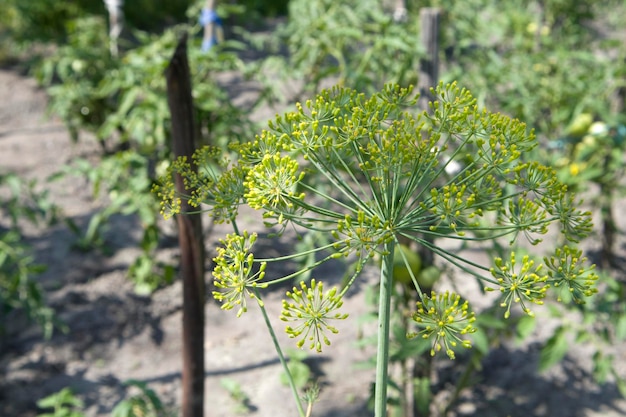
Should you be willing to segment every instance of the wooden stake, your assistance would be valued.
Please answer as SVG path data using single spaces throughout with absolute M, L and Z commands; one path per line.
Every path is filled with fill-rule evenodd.
M 204 317 L 205 295 L 204 266 L 204 250 L 201 218 L 196 208 L 190 206 L 187 200 L 183 199 L 180 214 L 176 216 L 179 232 L 180 258 L 180 272 L 183 282 L 183 361 L 182 384 L 183 392 L 181 417 L 203 417 L 204 393 Z M 171 114 L 173 149 L 174 157 L 186 156 L 190 162 L 195 149 L 195 127 L 191 87 L 191 80 L 187 56 L 187 38 L 186 33 L 181 39 L 166 71 L 168 104 Z M 191 190 L 186 189 L 181 176 L 177 174 L 175 179 L 176 189 L 180 195 L 189 195 Z
M 428 104 L 433 98 L 430 92 L 430 87 L 436 87 L 439 81 L 438 77 L 439 63 L 439 26 L 441 11 L 436 8 L 421 8 L 420 13 L 421 37 L 421 42 L 426 52 L 426 56 L 420 63 L 418 86 L 421 95 L 420 100 L 420 107 L 424 109 L 428 109 Z

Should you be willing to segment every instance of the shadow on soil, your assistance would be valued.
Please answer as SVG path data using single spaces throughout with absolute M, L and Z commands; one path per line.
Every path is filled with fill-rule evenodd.
M 598 416 L 607 413 L 611 415 L 626 415 L 626 410 L 615 404 L 622 396 L 614 383 L 607 383 L 598 387 L 590 374 L 581 368 L 579 362 L 567 355 L 560 364 L 556 375 L 549 371 L 545 374 L 537 372 L 540 347 L 537 343 L 524 350 L 501 348 L 492 351 L 483 361 L 483 369 L 478 376 L 478 380 L 471 391 L 463 395 L 455 407 L 457 411 L 453 416 L 482 417 L 501 417 L 554 416 L 585 417 L 593 410 Z

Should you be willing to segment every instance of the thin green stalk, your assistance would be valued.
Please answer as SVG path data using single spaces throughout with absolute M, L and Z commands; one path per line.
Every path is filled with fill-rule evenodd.
M 470 385 L 469 381 L 473 371 L 477 368 L 477 364 L 479 364 L 481 359 L 482 355 L 478 350 L 474 350 L 469 362 L 465 368 L 456 385 L 454 391 L 451 396 L 448 402 L 443 411 L 443 415 L 446 415 L 452 408 L 455 404 L 459 397 L 462 390 Z
M 301 403 L 299 393 L 294 381 L 279 343 L 276 335 L 270 321 L 266 310 L 263 304 L 259 303 L 260 308 L 267 327 L 273 342 L 281 364 L 287 376 L 290 387 L 295 400 L 298 411 L 300 417 L 305 417 L 309 415 L 304 410 Z M 260 295 L 256 289 L 255 292 L 255 296 L 260 300 Z
M 388 373 L 390 325 L 390 318 L 392 287 L 393 283 L 392 279 L 393 261 L 395 242 L 390 242 L 385 244 L 384 253 L 381 269 L 380 291 L 378 321 L 378 341 L 377 346 L 376 369 L 375 396 L 375 417 L 386 417 L 386 412 L 388 377 Z
M 232 217 L 230 218 L 233 229 L 235 233 L 235 234 L 239 235 L 241 234 L 239 230 L 238 226 L 236 222 L 236 218 L 234 217 Z

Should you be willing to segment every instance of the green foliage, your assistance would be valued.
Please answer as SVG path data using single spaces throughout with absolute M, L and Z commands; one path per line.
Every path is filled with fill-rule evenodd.
M 164 168 L 171 157 L 170 113 L 167 101 L 164 72 L 172 55 L 180 34 L 186 30 L 193 37 L 200 29 L 197 25 L 176 27 L 158 35 L 135 31 L 137 45 L 128 45 L 118 58 L 110 57 L 105 21 L 97 16 L 71 21 L 68 44 L 62 47 L 40 67 L 38 75 L 50 95 L 50 111 L 62 118 L 75 140 L 85 131 L 95 134 L 102 147 L 104 153 L 99 164 L 86 160 L 76 160 L 57 175 L 69 174 L 81 176 L 89 180 L 93 187 L 94 197 L 108 198 L 108 205 L 92 217 L 85 231 L 69 220 L 68 225 L 78 236 L 76 247 L 82 250 L 97 248 L 107 251 L 104 234 L 112 215 L 137 215 L 144 231 L 141 243 L 143 254 L 133 262 L 129 272 L 138 292 L 145 294 L 172 280 L 174 269 L 155 260 L 159 237 L 156 213 L 156 202 L 150 191 L 154 177 Z M 236 42 L 226 42 L 207 53 L 202 53 L 197 42 L 192 42 L 189 49 L 189 58 L 193 81 L 195 105 L 194 111 L 201 143 L 210 143 L 225 147 L 232 141 L 243 141 L 251 135 L 252 125 L 243 109 L 234 106 L 225 90 L 216 82 L 216 75 L 221 72 L 241 68 L 243 64 L 229 48 L 240 47 Z
M 156 261 L 156 253 L 158 248 L 159 232 L 156 226 L 151 226 L 146 228 L 140 246 L 143 252 L 133 263 L 130 267 L 128 273 L 135 284 L 135 293 L 143 295 L 148 295 L 164 284 L 168 285 L 173 282 L 175 275 L 175 270 L 173 266 L 160 262 Z
M 406 85 L 416 82 L 416 71 L 419 59 L 422 54 L 416 22 L 397 23 L 383 10 L 380 0 L 353 0 L 340 2 L 328 0 L 291 0 L 289 4 L 289 16 L 287 24 L 279 29 L 276 35 L 281 45 L 287 45 L 289 52 L 288 62 L 276 65 L 273 69 L 288 69 L 287 78 L 303 79 L 308 94 L 318 92 L 321 84 L 328 79 L 336 80 L 341 85 L 370 93 L 381 88 L 383 83 L 390 82 Z
M 562 327 L 559 327 L 550 338 L 549 338 L 541 352 L 539 363 L 539 370 L 542 371 L 561 361 L 569 349 L 569 343 L 567 339 L 567 334 Z
M 84 417 L 85 415 L 81 410 L 84 406 L 83 401 L 76 397 L 70 388 L 63 388 L 62 390 L 49 396 L 37 401 L 37 406 L 40 408 L 53 408 L 52 412 L 49 412 L 38 414 L 38 417 Z
M 100 97 L 93 93 L 108 71 L 116 68 L 116 63 L 110 56 L 108 49 L 108 39 L 105 19 L 98 17 L 89 17 L 68 22 L 68 39 L 66 45 L 60 47 L 53 56 L 43 61 L 40 68 L 36 72 L 39 82 L 48 87 L 47 92 L 50 97 L 49 111 L 60 117 L 68 128 L 73 139 L 77 141 L 79 130 L 85 130 L 95 132 L 97 126 L 103 123 L 109 113 L 113 111 L 115 103 L 106 97 Z
M 502 3 L 488 0 L 474 0 L 469 5 L 465 2 L 450 1 L 436 2 L 444 5 L 448 15 L 447 36 L 450 70 L 444 78 L 462 82 L 477 95 L 481 103 L 525 121 L 531 127 L 537 129 L 539 136 L 558 137 L 569 120 L 582 111 L 589 111 L 599 114 L 609 114 L 614 90 L 623 84 L 624 54 L 621 42 L 608 36 L 600 36 L 591 29 L 589 19 L 615 14 L 626 15 L 624 7 L 605 1 L 591 3 L 570 1 L 527 2 L 519 0 Z
M 65 38 L 66 32 L 65 22 L 75 19 L 87 13 L 104 13 L 104 6 L 102 0 L 77 0 L 69 2 L 62 2 L 51 0 L 33 0 L 29 1 L 9 0 L 3 0 L 3 12 L 0 18 L 0 25 L 9 29 L 14 39 L 31 41 L 35 40 L 48 42 L 61 41 Z
M 164 27 L 186 22 L 186 11 L 197 0 L 179 0 L 175 1 L 159 0 L 134 0 L 132 1 L 124 1 L 123 8 L 124 18 L 128 26 L 137 29 L 156 32 L 161 31 Z
M 626 146 L 626 126 L 620 124 L 612 125 L 602 121 L 590 122 L 581 127 L 580 134 L 571 134 L 571 127 L 568 135 L 553 142 L 554 146 L 558 152 L 554 152 L 554 164 L 557 169 L 560 179 L 571 187 L 581 190 L 586 190 L 591 183 L 603 186 L 607 189 L 617 190 L 624 187 L 621 183 L 625 168 L 622 156 Z M 580 121 L 581 114 L 573 122 Z M 592 116 L 587 114 L 592 121 Z
M 229 378 L 221 378 L 220 383 L 221 387 L 225 389 L 229 394 L 231 398 L 235 403 L 232 410 L 236 414 L 246 414 L 250 413 L 253 409 L 252 405 L 250 404 L 250 400 L 246 393 L 242 390 L 241 386 L 238 382 L 233 379 Z
M 124 384 L 139 391 L 138 393 L 126 398 L 116 405 L 112 411 L 111 417 L 173 417 L 173 414 L 169 413 L 163 405 L 155 391 L 149 388 L 145 382 L 130 379 Z
M 50 43 L 62 43 L 69 34 L 66 23 L 76 19 L 91 16 L 107 17 L 107 12 L 102 0 L 74 0 L 67 2 L 62 2 L 51 0 L 31 0 L 27 1 L 11 0 L 3 0 L 3 13 L 0 17 L 0 29 L 4 28 L 8 30 L 13 40 L 20 42 L 26 41 L 30 42 L 35 41 Z M 144 30 L 159 31 L 168 26 L 186 21 L 186 9 L 193 4 L 195 0 L 169 1 L 136 0 L 123 2 L 123 9 L 125 24 L 130 27 Z
M 289 358 L 288 369 L 297 388 L 303 390 L 311 381 L 312 373 L 310 367 L 305 362 L 308 356 L 309 355 L 305 351 L 293 349 L 287 349 L 286 352 Z M 280 376 L 280 380 L 283 385 L 288 386 L 289 384 L 289 379 L 287 373 L 283 372 Z
M 241 0 L 237 2 L 245 8 L 247 14 L 254 12 L 266 17 L 274 17 L 283 15 L 287 14 L 288 10 L 289 0 L 276 0 L 271 2 L 267 2 L 262 0 Z
M 55 326 L 63 327 L 55 320 L 53 310 L 46 306 L 44 294 L 35 277 L 45 270 L 45 266 L 36 264 L 33 258 L 30 246 L 25 242 L 21 228 L 22 222 L 26 220 L 34 224 L 53 224 L 57 219 L 58 208 L 51 203 L 46 192 L 38 192 L 34 191 L 35 181 L 25 182 L 15 175 L 11 174 L 0 175 L 0 186 L 6 186 L 9 192 L 3 195 L 0 199 L 3 214 L 8 216 L 11 222 L 8 228 L 0 227 L 0 318 L 0 322 L 4 323 L 8 314 L 14 310 L 23 310 L 29 318 L 40 325 L 46 338 L 51 336 Z M 5 328 L 0 324 L 0 334 Z
M 146 383 L 138 380 L 132 380 L 125 381 L 125 385 L 136 392 L 120 401 L 112 410 L 111 417 L 174 417 L 174 414 L 164 406 L 155 391 L 148 387 Z M 37 401 L 37 407 L 44 409 L 52 408 L 52 412 L 40 413 L 37 417 L 84 417 L 84 402 L 74 394 L 70 388 L 68 387 Z
M 10 221 L 10 229 L 19 229 L 22 221 L 27 221 L 34 225 L 51 225 L 55 223 L 59 220 L 59 208 L 51 202 L 48 190 L 36 191 L 37 183 L 35 180 L 25 180 L 17 175 L 9 173 L 0 173 L 0 186 L 6 187 L 7 193 L 0 196 L 2 214 L 9 217 Z
M 40 287 L 33 278 L 45 270 L 44 266 L 35 264 L 29 247 L 24 244 L 18 232 L 11 231 L 4 233 L 0 233 L 0 317 L 4 323 L 6 315 L 13 310 L 23 309 L 29 318 L 37 322 L 42 328 L 46 338 L 51 337 L 54 326 L 54 315 L 53 310 L 46 306 L 43 293 Z M 4 326 L 0 326 L 1 333 Z

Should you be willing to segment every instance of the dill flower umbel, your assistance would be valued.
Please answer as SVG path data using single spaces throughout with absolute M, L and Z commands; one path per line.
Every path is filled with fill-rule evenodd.
M 432 339 L 431 355 L 433 356 L 443 348 L 450 359 L 455 359 L 454 349 L 459 343 L 462 347 L 471 348 L 471 341 L 459 337 L 475 332 L 476 328 L 472 324 L 475 320 L 474 313 L 469 311 L 469 305 L 467 301 L 461 302 L 461 296 L 447 291 L 443 294 L 437 294 L 433 291 L 430 296 L 424 296 L 423 300 L 417 303 L 417 310 L 413 315 L 413 320 L 422 330 L 416 333 L 407 334 L 408 339 L 420 336 L 424 339 Z
M 216 265 L 213 271 L 213 275 L 215 279 L 214 284 L 217 290 L 213 292 L 214 298 L 222 303 L 221 309 L 229 310 L 239 306 L 237 317 L 247 311 L 246 296 L 259 300 L 254 289 L 259 288 L 265 288 L 265 284 L 259 282 L 264 278 L 266 263 L 261 263 L 258 270 L 253 270 L 254 257 L 250 250 L 257 239 L 257 235 L 244 232 L 243 235 L 229 234 L 221 242 L 224 246 L 217 249 L 218 255 L 214 260 Z
M 586 258 L 582 257 L 582 251 L 565 246 L 562 248 L 557 248 L 553 256 L 545 258 L 545 262 L 548 269 L 548 282 L 554 287 L 558 289 L 565 289 L 576 303 L 584 303 L 584 297 L 588 297 L 598 292 L 595 285 L 599 277 L 597 274 L 585 266 Z M 559 295 L 560 301 L 563 295 Z
M 323 345 L 330 345 L 330 341 L 326 335 L 326 331 L 335 334 L 339 331 L 329 323 L 333 320 L 343 320 L 349 315 L 336 312 L 343 304 L 342 297 L 335 286 L 324 294 L 324 287 L 323 282 L 312 279 L 309 287 L 305 282 L 300 282 L 300 288 L 294 287 L 292 291 L 286 294 L 291 301 L 283 300 L 283 309 L 280 320 L 297 323 L 286 327 L 286 333 L 293 338 L 300 338 L 296 345 L 301 348 L 305 343 L 309 343 L 309 348 L 321 352 Z
M 527 301 L 537 304 L 543 304 L 543 299 L 549 286 L 550 285 L 546 285 L 547 275 L 541 275 L 542 265 L 535 266 L 535 262 L 526 254 L 522 259 L 521 266 L 516 270 L 516 259 L 515 252 L 512 252 L 508 263 L 499 257 L 495 259 L 495 267 L 490 269 L 491 274 L 497 281 L 500 286 L 500 291 L 503 295 L 503 300 L 500 305 L 506 308 L 505 313 L 505 318 L 510 317 L 511 305 L 518 302 L 524 312 L 532 316 L 532 312 L 526 304 Z M 491 291 L 493 287 L 486 287 L 486 290 Z

